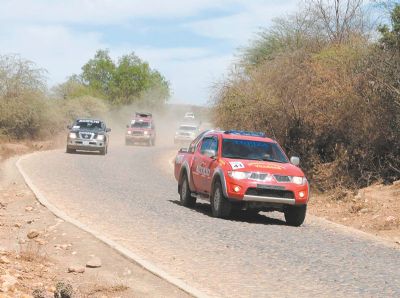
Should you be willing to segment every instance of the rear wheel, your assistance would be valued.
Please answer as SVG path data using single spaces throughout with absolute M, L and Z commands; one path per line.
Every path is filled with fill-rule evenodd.
M 288 206 L 284 211 L 285 219 L 288 225 L 299 227 L 304 222 L 306 214 L 307 205 L 301 205 L 299 206 Z
M 183 206 L 188 207 L 194 207 L 196 202 L 196 198 L 193 198 L 189 187 L 189 182 L 186 174 L 184 174 L 182 178 L 182 183 L 180 189 L 180 201 Z
M 224 218 L 229 217 L 230 214 L 232 209 L 232 205 L 224 195 L 222 189 L 221 183 L 218 180 L 215 184 L 213 193 L 210 201 L 211 205 L 212 213 L 213 216 L 219 218 Z

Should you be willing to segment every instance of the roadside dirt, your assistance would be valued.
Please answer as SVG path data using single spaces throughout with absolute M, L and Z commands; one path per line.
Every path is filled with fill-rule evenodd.
M 363 231 L 386 239 L 399 245 L 400 247 L 400 180 L 391 185 L 384 185 L 378 184 L 359 190 L 356 196 L 349 193 L 341 199 L 337 199 L 337 195 L 331 194 L 317 195 L 313 195 L 310 201 L 309 208 L 309 212 L 314 215 L 335 222 L 358 229 Z
M 33 194 L 25 184 L 15 166 L 16 158 L 10 158 L 0 163 L 0 297 L 54 297 L 55 292 L 73 293 L 73 296 L 62 296 L 62 297 L 187 297 L 188 295 L 144 269 L 137 264 L 130 262 L 110 248 L 90 235 L 73 226 L 57 218 L 44 207 L 37 202 Z M 14 146 L 8 156 L 34 151 L 36 147 L 24 146 Z M 90 263 L 99 263 L 91 265 L 98 268 L 89 268 Z

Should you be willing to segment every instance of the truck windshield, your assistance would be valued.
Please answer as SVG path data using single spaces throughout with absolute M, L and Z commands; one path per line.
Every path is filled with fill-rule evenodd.
M 131 128 L 149 128 L 150 126 L 150 122 L 144 121 L 135 121 L 131 123 Z
M 222 146 L 222 157 L 229 158 L 240 159 L 255 160 L 275 162 L 282 163 L 287 163 L 288 159 L 276 143 L 257 141 L 248 140 L 230 139 L 223 139 Z

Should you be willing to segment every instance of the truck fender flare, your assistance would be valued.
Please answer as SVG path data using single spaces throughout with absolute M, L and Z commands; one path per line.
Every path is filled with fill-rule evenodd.
M 179 176 L 179 180 L 178 184 L 180 188 L 180 186 L 182 182 L 182 178 L 184 174 L 185 172 L 186 174 L 188 179 L 189 185 L 189 189 L 192 181 L 191 178 L 190 168 L 187 162 L 188 161 L 184 161 L 181 167 L 180 173 Z
M 218 178 L 220 180 L 222 187 L 224 196 L 227 198 L 228 198 L 227 188 L 226 179 L 225 181 L 225 176 L 222 169 L 219 167 L 217 167 L 214 172 L 213 174 L 212 181 L 212 188 L 211 190 L 213 194 L 214 186 L 214 185 Z

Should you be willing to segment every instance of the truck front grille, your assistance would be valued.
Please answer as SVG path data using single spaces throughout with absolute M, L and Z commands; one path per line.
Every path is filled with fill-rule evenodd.
M 294 199 L 294 194 L 292 191 L 275 189 L 255 188 L 250 188 L 246 191 L 246 195 L 259 196 L 273 197 L 280 198 Z

